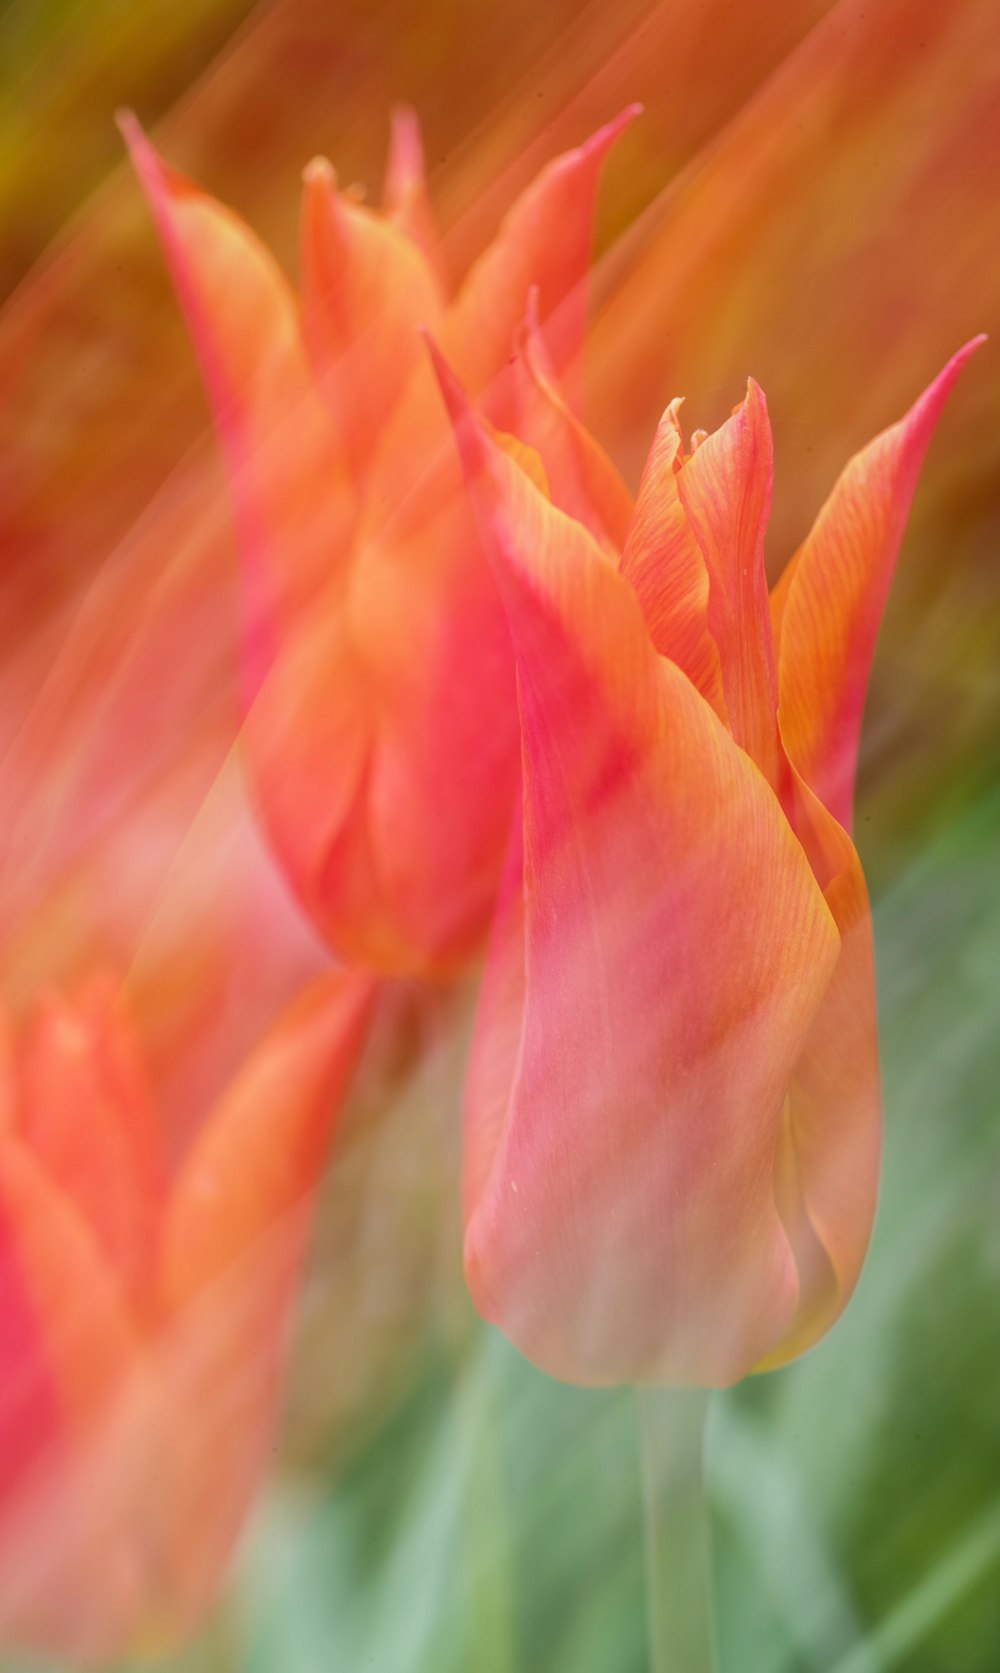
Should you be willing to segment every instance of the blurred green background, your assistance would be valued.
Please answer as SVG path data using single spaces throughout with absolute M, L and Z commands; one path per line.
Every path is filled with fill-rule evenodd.
M 328 149 L 348 178 L 377 179 L 389 104 L 409 97 L 425 121 L 432 178 L 456 270 L 536 163 L 638 95 L 649 107 L 610 169 L 603 211 L 592 421 L 631 471 L 657 406 L 686 388 L 694 424 L 718 420 L 752 369 L 769 391 L 778 441 L 776 569 L 850 449 L 897 415 L 961 340 L 1000 314 L 996 260 L 1000 24 L 991 5 L 868 4 L 626 5 L 419 3 L 24 0 L 0 8 L 0 220 L 2 243 L 0 531 L 6 618 L 44 632 L 71 614 L 168 474 L 203 444 L 208 423 L 191 358 L 111 117 L 131 104 L 172 156 L 241 208 L 293 266 L 299 169 L 313 152 Z M 833 1333 L 799 1364 L 712 1398 L 707 1449 L 720 1667 L 727 1673 L 996 1673 L 1000 1659 L 1000 377 L 992 343 L 971 365 L 931 453 L 882 644 L 867 722 L 857 834 L 874 895 L 886 1112 L 884 1184 L 876 1235 L 857 1296 Z M 636 1404 L 630 1391 L 594 1394 L 549 1382 L 475 1318 L 462 1290 L 457 1202 L 458 1089 L 473 994 L 406 1002 L 354 1101 L 328 1189 L 312 1277 L 303 1301 L 282 1450 L 222 1603 L 197 1643 L 167 1659 L 177 1670 L 262 1673 L 642 1673 L 648 1666 Z

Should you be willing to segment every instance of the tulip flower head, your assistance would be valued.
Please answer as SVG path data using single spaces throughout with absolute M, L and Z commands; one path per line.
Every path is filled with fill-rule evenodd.
M 199 1130 L 173 1177 L 132 1028 L 115 987 L 103 979 L 86 984 L 75 997 L 51 996 L 4 1059 L 0 1076 L 0 1335 L 4 1348 L 4 1381 L 0 1396 L 0 1635 L 5 1643 L 89 1662 L 169 1641 L 190 1627 L 212 1599 L 269 1454 L 291 1306 L 333 1120 L 364 1034 L 371 989 L 366 979 L 334 977 L 308 988 L 258 1045 Z
M 419 132 L 408 112 L 395 121 L 382 214 L 339 189 L 330 164 L 314 162 L 305 174 L 301 299 L 246 225 L 159 160 L 130 118 L 124 126 L 198 351 L 232 477 L 245 586 L 246 760 L 257 804 L 275 853 L 306 911 L 338 954 L 381 971 L 442 972 L 463 964 L 482 944 L 495 896 L 520 766 L 512 656 L 496 585 L 479 545 L 443 406 L 417 328 L 433 330 L 468 384 L 498 418 L 507 417 L 510 344 L 531 284 L 538 287 L 540 319 L 555 364 L 570 376 L 580 353 L 594 199 L 601 162 L 629 112 L 548 167 L 509 212 L 494 242 L 450 295 L 425 187 Z
M 524 791 L 490 948 L 466 1096 L 465 1261 L 477 1307 L 545 1371 L 585 1385 L 641 1381 L 722 1385 L 800 1354 L 831 1326 L 855 1288 L 876 1206 L 881 1119 L 871 915 L 862 870 L 850 832 L 860 721 L 877 631 L 921 462 L 945 399 L 974 343 L 958 353 L 910 411 L 852 460 L 769 598 L 762 551 L 772 495 L 772 440 L 763 394 L 754 382 L 726 424 L 685 444 L 676 402 L 661 420 L 632 510 L 611 464 L 560 402 L 538 338 L 528 327 L 520 358 L 520 436 L 538 447 L 534 463 L 496 436 L 437 357 L 480 526 L 504 600 L 516 660 Z

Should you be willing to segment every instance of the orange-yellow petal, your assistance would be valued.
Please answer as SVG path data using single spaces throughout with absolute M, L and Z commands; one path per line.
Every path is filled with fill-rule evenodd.
M 589 266 L 595 198 L 600 170 L 609 148 L 640 109 L 632 105 L 581 146 L 560 156 L 543 171 L 507 214 L 493 243 L 471 268 L 446 319 L 441 346 L 469 389 L 478 394 L 486 390 L 510 360 L 515 330 L 524 316 L 530 287 L 538 288 L 539 312 L 547 344 L 559 375 L 575 364 L 582 346 L 586 313 L 585 282 Z
M 642 1379 L 723 1384 L 740 1376 L 785 1334 L 796 1312 L 799 1278 L 775 1200 L 774 1162 L 788 1082 L 836 961 L 839 938 L 807 862 L 770 790 L 681 671 L 655 652 L 630 587 L 583 529 L 548 504 L 509 458 L 494 447 L 453 384 L 449 387 L 466 466 L 504 594 L 517 660 L 524 777 L 524 955 L 521 1029 L 510 1027 L 511 935 L 505 949 L 502 1053 L 508 1060 L 508 1091 L 502 1126 L 496 1119 L 497 1062 L 482 1079 L 494 1108 L 472 1124 L 480 1133 L 468 1207 L 465 1266 L 476 1304 L 543 1368 L 574 1381 L 600 1383 Z M 487 1169 L 481 1135 L 496 1134 Z
M 825 899 L 840 936 L 840 953 L 829 985 L 803 1047 L 790 1084 L 782 1138 L 784 1199 L 779 1202 L 800 1275 L 800 1305 L 792 1328 L 761 1368 L 784 1363 L 817 1341 L 841 1313 L 855 1288 L 871 1235 L 877 1199 L 881 1149 L 881 1102 L 874 953 L 870 906 L 859 856 L 850 837 L 796 774 L 792 788 L 795 822 L 821 872 Z
M 258 688 L 290 623 L 298 619 L 346 558 L 357 505 L 331 419 L 315 387 L 300 334 L 297 300 L 274 260 L 248 227 L 234 214 L 162 162 L 132 117 L 121 121 L 139 179 L 146 194 L 198 356 L 229 466 L 238 526 L 246 607 L 246 664 L 251 695 Z
M 183 1307 L 274 1223 L 309 1206 L 324 1166 L 332 1131 L 364 1040 L 375 990 L 369 977 L 337 974 L 316 982 L 291 1004 L 258 1047 L 204 1124 L 171 1190 L 160 1251 L 163 1302 L 169 1313 Z
M 438 230 L 427 190 L 424 151 L 419 121 L 414 110 L 408 106 L 397 106 L 392 113 L 390 143 L 383 197 L 385 210 L 393 224 L 401 229 L 422 252 L 439 285 L 445 289 L 445 266 Z
M 978 337 L 957 352 L 906 415 L 853 457 L 841 475 L 793 563 L 794 569 L 776 588 L 779 625 L 779 687 L 782 736 L 790 758 L 806 783 L 847 831 L 851 826 L 860 728 L 874 650 L 896 560 L 923 460 L 946 399 L 964 364 L 983 339 Z
M 118 1277 L 105 1257 L 96 1236 L 75 1203 L 46 1172 L 41 1160 L 17 1136 L 0 1137 L 0 1206 L 4 1228 L 33 1307 L 60 1404 L 72 1429 L 79 1430 L 93 1421 L 132 1367 L 139 1339 L 124 1300 Z
M 500 601 L 460 482 L 412 529 L 402 518 L 359 542 L 348 588 L 331 597 L 286 647 L 248 717 L 244 747 L 255 792 L 275 850 L 314 922 L 341 956 L 386 973 L 449 971 L 469 960 L 484 940 L 498 880 L 518 774 L 518 735 L 512 658 Z
M 681 436 L 677 414 L 678 402 L 673 402 L 661 419 L 642 474 L 634 515 L 623 546 L 621 569 L 637 594 L 655 648 L 678 665 L 724 721 L 727 715 L 718 646 L 708 630 L 709 580 L 707 566 L 680 499 L 677 487 Z
M 764 558 L 764 540 L 770 511 L 773 481 L 773 445 L 763 392 L 751 378 L 745 400 L 719 429 L 705 438 L 677 475 L 677 490 L 691 529 L 702 551 L 709 578 L 707 627 L 719 650 L 727 719 L 735 741 L 754 759 L 774 787 L 780 783 L 779 754 L 776 719 L 777 681 Z
M 344 456 L 355 474 L 365 472 L 378 439 L 423 352 L 418 327 L 437 328 L 445 300 L 423 253 L 403 229 L 340 193 L 331 166 L 319 159 L 305 172 L 302 252 L 303 326 L 314 372 L 332 411 Z
M 161 1159 L 152 1107 L 137 1072 L 127 1019 L 111 984 L 93 985 L 77 1006 L 55 992 L 40 1003 L 21 1052 L 22 1108 L 19 1133 L 49 1178 L 75 1207 L 131 1301 L 137 1302 L 147 1285 L 157 1227 Z
M 517 356 L 514 367 L 516 435 L 537 451 L 543 463 L 553 502 L 584 525 L 616 558 L 620 554 L 632 518 L 632 498 L 618 471 L 589 430 L 574 415 L 559 392 L 537 320 L 537 298 L 532 291 L 527 319 L 517 335 Z
M 193 1620 L 211 1596 L 244 1517 L 270 1448 L 292 1305 L 332 1131 L 367 1031 L 374 990 L 368 978 L 336 975 L 317 982 L 291 1005 L 248 1061 L 204 1125 L 174 1187 L 164 1232 L 161 1274 L 166 1321 L 157 1349 L 158 1374 L 165 1391 L 169 1472 L 162 1482 L 160 1510 L 162 1582 L 180 1619 Z

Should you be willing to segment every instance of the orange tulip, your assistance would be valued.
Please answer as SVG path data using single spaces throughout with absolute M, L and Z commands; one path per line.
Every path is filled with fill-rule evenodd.
M 127 1014 L 107 981 L 89 982 L 74 1000 L 54 995 L 39 1008 L 25 1035 L 5 1053 L 0 1076 L 0 1331 L 5 1365 L 0 1404 L 0 1634 L 5 1642 L 98 1662 L 131 1647 L 159 1644 L 189 1627 L 212 1599 L 270 1451 L 290 1311 L 332 1124 L 363 1036 L 372 992 L 368 979 L 336 977 L 316 982 L 278 1019 L 213 1109 L 172 1176 Z
M 720 430 L 684 445 L 676 402 L 662 418 L 631 515 L 622 531 L 623 490 L 606 458 L 563 407 L 530 331 L 521 357 L 521 435 L 536 439 L 546 468 L 496 439 L 441 363 L 468 480 L 503 596 L 516 657 L 523 759 L 523 804 L 490 951 L 466 1094 L 465 1270 L 477 1307 L 547 1372 L 578 1383 L 636 1380 L 721 1385 L 793 1357 L 818 1339 L 843 1309 L 859 1275 L 875 1211 L 880 1141 L 880 1101 L 871 917 L 860 861 L 849 833 L 861 713 L 878 627 L 922 458 L 945 399 L 973 345 L 959 352 L 906 416 L 852 459 L 769 601 L 762 552 L 772 493 L 772 444 L 764 397 L 756 384 Z
M 495 583 L 477 544 L 446 416 L 416 328 L 433 328 L 470 385 L 502 417 L 510 401 L 504 375 L 530 283 L 539 286 L 543 325 L 556 362 L 571 378 L 579 355 L 594 198 L 601 161 L 630 112 L 549 166 L 512 209 L 493 242 L 449 301 L 425 188 L 419 134 L 409 113 L 395 121 L 383 215 L 338 190 L 331 166 L 317 161 L 305 173 L 301 300 L 253 235 L 235 216 L 162 164 L 132 121 L 124 125 L 201 359 L 233 480 L 245 582 L 246 758 L 261 815 L 280 863 L 310 916 L 336 952 L 380 970 L 433 972 L 461 965 L 482 942 L 494 899 L 517 781 L 518 741 L 510 649 Z

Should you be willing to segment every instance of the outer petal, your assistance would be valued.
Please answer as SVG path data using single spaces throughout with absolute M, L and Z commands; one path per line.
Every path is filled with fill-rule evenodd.
M 782 1190 L 779 1201 L 800 1276 L 800 1307 L 790 1332 L 760 1369 L 787 1362 L 820 1338 L 844 1309 L 857 1281 L 870 1238 L 877 1200 L 881 1145 L 881 1106 L 874 955 L 870 908 L 860 860 L 849 836 L 796 775 L 793 786 L 795 823 L 824 882 L 824 897 L 840 934 L 841 950 L 831 981 L 805 1043 L 790 1085 L 782 1147 Z
M 725 1383 L 742 1375 L 790 1327 L 799 1294 L 795 1266 L 774 1199 L 774 1162 L 788 1080 L 837 956 L 838 937 L 803 854 L 768 787 L 679 670 L 655 654 L 631 591 L 583 529 L 549 506 L 511 461 L 492 448 L 453 389 L 464 453 L 502 583 L 517 659 L 523 744 L 525 948 L 522 1024 L 503 1127 L 467 1223 L 466 1270 L 477 1305 L 544 1369 L 575 1381 L 601 1383 L 640 1379 Z
M 695 538 L 677 490 L 681 436 L 677 412 L 678 402 L 673 402 L 661 420 L 642 474 L 634 516 L 624 542 L 621 569 L 637 594 L 655 649 L 677 663 L 725 721 L 727 715 L 718 647 L 708 628 L 709 575 L 702 552 Z
M 514 333 L 524 314 L 530 286 L 538 287 L 539 311 L 550 352 L 559 373 L 573 365 L 582 347 L 586 310 L 585 282 L 590 260 L 593 212 L 599 172 L 608 149 L 641 108 L 632 105 L 580 147 L 564 154 L 547 167 L 511 209 L 492 245 L 471 268 L 450 311 L 443 334 L 443 348 L 469 388 L 476 394 L 486 389 L 508 363 Z
M 839 479 L 798 555 L 788 582 L 779 583 L 780 638 L 779 659 L 781 728 L 788 754 L 805 781 L 843 826 L 850 830 L 861 720 L 876 640 L 919 471 L 945 401 L 965 362 L 983 339 L 977 337 L 956 354 L 901 421 L 886 430 L 851 460 Z
M 451 969 L 466 962 L 484 938 L 500 872 L 518 773 L 518 735 L 512 659 L 501 603 L 460 483 L 446 486 L 425 520 L 410 528 L 402 518 L 360 542 L 348 587 L 324 600 L 317 617 L 291 640 L 247 719 L 246 753 L 259 804 L 281 861 L 314 922 L 342 956 L 380 970 L 407 973 Z
M 440 288 L 422 252 L 404 230 L 339 193 L 331 166 L 319 159 L 305 173 L 302 256 L 304 329 L 314 370 L 333 411 L 343 453 L 355 473 L 364 473 L 381 431 L 424 351 L 417 327 L 437 328 L 445 304 Z
M 175 1186 L 165 1225 L 162 1252 L 162 1296 L 168 1319 L 158 1353 L 167 1414 L 169 1471 L 159 1500 L 162 1583 L 179 1620 L 191 1620 L 210 1598 L 244 1517 L 270 1445 L 293 1296 L 332 1128 L 366 1033 L 374 990 L 367 978 L 335 976 L 318 983 L 290 1007 L 247 1064 L 204 1126 Z
M 523 808 L 518 799 L 477 1005 L 470 1057 L 464 1088 L 463 1208 L 468 1222 L 487 1184 L 504 1128 L 522 1032 L 524 1003 L 525 943 L 523 879 L 524 867 Z
M 679 497 L 703 554 L 709 577 L 707 626 L 719 650 L 727 716 L 734 738 L 755 760 L 773 786 L 780 781 L 776 717 L 777 683 L 764 558 L 764 541 L 770 510 L 773 482 L 773 444 L 763 393 L 751 378 L 745 400 L 726 423 L 705 439 L 677 476 Z
M 297 618 L 345 557 L 356 507 L 330 418 L 314 387 L 300 336 L 296 300 L 273 259 L 239 218 L 161 162 L 133 119 L 124 118 L 123 127 L 141 183 L 144 187 L 194 342 L 225 450 L 233 485 L 245 584 L 247 664 L 251 695 L 257 689 L 290 622 Z
M 537 451 L 543 463 L 554 503 L 589 529 L 596 539 L 617 557 L 626 538 L 633 511 L 631 496 L 619 473 L 597 441 L 571 411 L 557 389 L 537 319 L 537 298 L 534 291 L 529 301 L 528 318 L 518 334 L 514 378 L 515 384 L 516 434 Z

